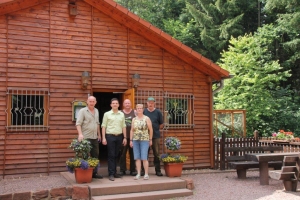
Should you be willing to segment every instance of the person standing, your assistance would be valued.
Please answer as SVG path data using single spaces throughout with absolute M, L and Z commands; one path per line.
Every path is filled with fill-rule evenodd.
M 162 172 L 161 174 L 160 159 L 160 129 L 164 128 L 163 127 L 163 117 L 161 112 L 159 109 L 155 108 L 155 98 L 153 97 L 148 97 L 147 102 L 147 109 L 144 109 L 144 115 L 148 116 L 150 119 L 152 123 L 153 132 L 152 143 L 152 149 L 154 157 L 154 164 L 157 177 L 158 176 L 163 176 Z
M 143 114 L 143 104 L 137 104 L 136 108 L 137 116 L 132 120 L 132 124 L 130 134 L 130 146 L 133 147 L 134 154 L 134 158 L 136 162 L 137 172 L 137 174 L 134 179 L 136 180 L 140 179 L 141 173 L 141 161 L 143 161 L 144 171 L 145 172 L 144 176 L 144 180 L 148 180 L 149 179 L 148 170 L 149 166 L 148 159 L 148 150 L 149 148 L 152 144 L 152 139 L 153 133 L 151 121 L 148 117 Z
M 114 181 L 114 178 L 120 178 L 120 175 L 116 174 L 117 170 L 116 171 L 117 165 L 117 160 L 120 148 L 122 144 L 125 146 L 127 142 L 126 137 L 126 129 L 125 118 L 124 113 L 118 110 L 119 106 L 119 102 L 117 98 L 112 98 L 110 106 L 113 108 L 109 111 L 104 113 L 104 114 L 101 127 L 102 127 L 102 143 L 103 145 L 107 145 L 108 155 L 108 168 L 109 180 Z
M 83 139 L 87 139 L 91 144 L 92 148 L 90 152 L 90 156 L 94 158 L 99 158 L 99 143 L 97 142 L 101 142 L 100 128 L 99 117 L 99 112 L 97 108 L 95 108 L 95 104 L 97 103 L 96 98 L 93 96 L 89 96 L 87 100 L 87 107 L 80 109 L 76 122 L 76 126 L 78 133 L 78 140 L 80 143 Z M 95 167 L 93 171 L 93 173 L 92 177 L 100 179 L 104 178 L 102 176 L 97 174 L 97 167 Z
M 136 168 L 133 154 L 133 150 L 134 149 L 130 148 L 130 133 L 132 120 L 135 116 L 135 112 L 131 107 L 131 102 L 129 99 L 125 99 L 123 103 L 123 108 L 125 108 L 121 111 L 123 112 L 125 116 L 126 130 L 126 135 L 127 143 L 125 146 L 121 147 L 122 149 L 122 153 L 120 159 L 120 171 L 121 175 L 126 175 L 126 155 L 128 150 L 129 150 L 130 162 L 130 175 L 135 176 L 136 174 Z

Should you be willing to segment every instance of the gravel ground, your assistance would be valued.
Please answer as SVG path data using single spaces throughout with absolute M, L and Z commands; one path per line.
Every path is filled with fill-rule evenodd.
M 59 175 L 51 176 L 44 176 L 36 177 L 24 178 L 4 179 L 0 180 L 0 194 L 7 194 L 19 192 L 36 191 L 40 191 L 38 190 L 57 188 L 62 187 L 70 185 L 68 181 L 63 177 Z
M 194 171 L 183 171 L 183 177 L 188 177 L 193 179 L 195 187 L 193 196 L 182 198 L 176 198 L 176 200 L 200 200 L 198 199 L 207 200 L 295 200 L 300 199 L 300 184 L 298 184 L 298 192 L 288 192 L 284 191 L 282 181 L 270 179 L 270 184 L 266 186 L 260 186 L 259 181 L 259 171 L 247 171 L 247 179 L 243 180 L 237 178 L 236 172 L 223 172 L 212 170 L 206 170 Z M 66 179 L 58 175 L 56 176 L 49 176 L 13 179 L 4 179 L 0 180 L 0 194 L 28 191 L 35 191 L 60 187 L 70 185 Z
M 186 177 L 192 178 L 194 182 L 195 187 L 193 196 L 182 198 L 176 198 L 176 200 L 192 200 L 190 199 L 197 200 L 201 199 L 206 200 L 300 200 L 300 182 L 298 185 L 298 192 L 287 192 L 283 189 L 283 185 L 282 181 L 272 180 L 274 179 L 269 179 L 269 185 L 263 186 L 259 184 L 259 171 L 247 171 L 247 179 L 242 180 L 237 178 L 236 172 L 204 173 L 184 175 Z

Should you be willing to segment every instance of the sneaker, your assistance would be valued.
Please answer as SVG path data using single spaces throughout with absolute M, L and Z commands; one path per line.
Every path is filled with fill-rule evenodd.
M 102 176 L 97 174 L 94 174 L 93 173 L 92 178 L 102 179 L 103 177 Z
M 137 174 L 134 179 L 135 180 L 139 180 L 140 179 L 140 175 L 138 174 Z
M 156 175 L 158 176 L 162 176 L 164 175 L 160 172 L 156 172 Z
M 110 175 L 109 178 L 110 181 L 114 181 L 114 176 L 112 175 Z
M 144 180 L 148 180 L 149 179 L 149 175 L 144 175 Z

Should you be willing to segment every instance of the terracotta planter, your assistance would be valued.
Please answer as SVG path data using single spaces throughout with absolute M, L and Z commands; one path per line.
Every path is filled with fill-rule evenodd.
M 75 168 L 75 179 L 77 183 L 90 183 L 92 180 L 93 168 L 89 168 L 85 170 L 80 168 Z
M 185 163 L 164 163 L 164 167 L 166 175 L 166 176 L 171 177 L 180 177 L 182 173 L 183 164 Z

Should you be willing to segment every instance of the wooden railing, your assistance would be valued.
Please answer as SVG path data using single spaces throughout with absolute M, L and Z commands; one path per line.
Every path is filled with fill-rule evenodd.
M 225 151 L 225 147 L 242 147 L 263 146 L 283 146 L 283 152 L 300 152 L 300 142 L 291 141 L 289 142 L 284 141 L 280 142 L 265 138 L 252 137 L 244 138 L 226 138 L 226 135 L 223 133 L 221 138 L 215 138 L 214 141 L 215 154 L 214 157 L 215 158 L 214 169 L 219 169 L 223 170 L 228 169 L 227 161 L 225 159 L 226 156 L 231 156 L 231 152 L 227 152 Z M 260 152 L 251 152 L 245 151 L 240 153 L 240 157 L 246 153 L 262 153 Z

